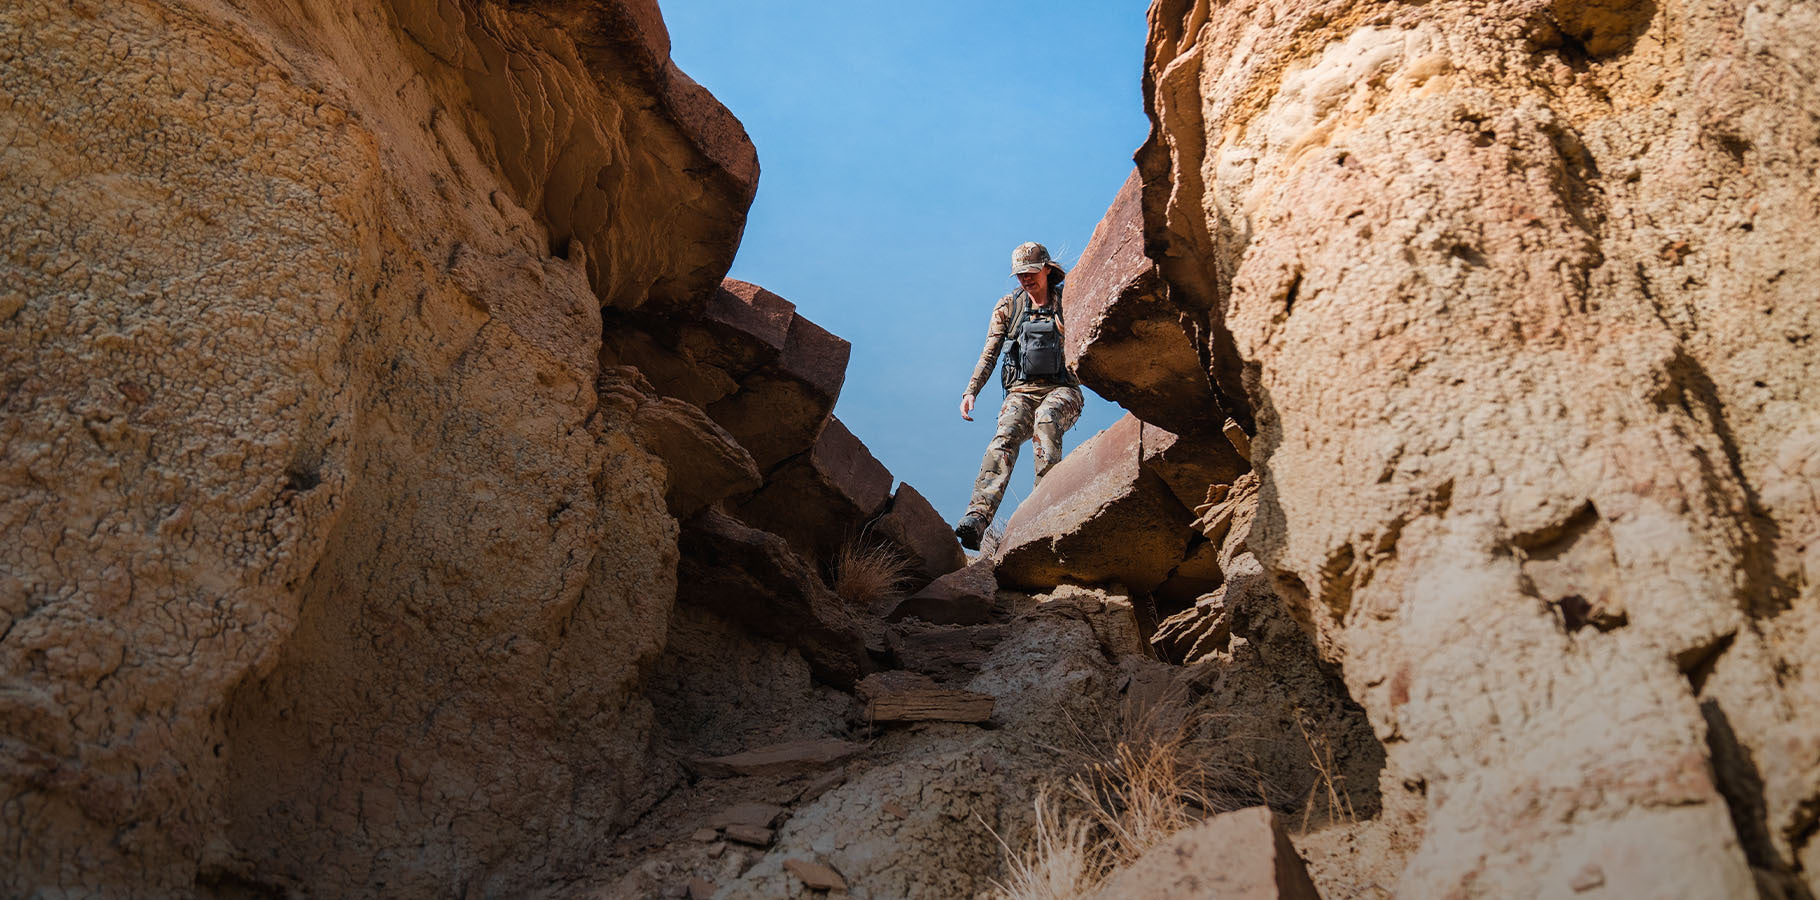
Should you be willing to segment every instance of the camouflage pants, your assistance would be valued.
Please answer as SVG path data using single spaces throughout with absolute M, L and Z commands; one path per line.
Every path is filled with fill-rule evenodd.
M 968 510 L 988 522 L 992 521 L 1002 500 L 1023 442 L 1033 438 L 1035 460 L 1035 478 L 1038 485 L 1044 475 L 1063 456 L 1063 434 L 1075 423 L 1082 411 L 1083 398 L 1079 388 L 1065 385 L 1017 385 L 1007 396 L 999 412 L 996 432 L 983 458 Z

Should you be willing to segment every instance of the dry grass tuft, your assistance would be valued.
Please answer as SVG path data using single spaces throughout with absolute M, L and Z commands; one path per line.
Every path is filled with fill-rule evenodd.
M 1181 705 L 1162 701 L 1145 707 L 1127 706 L 1102 737 L 1081 736 L 1085 745 L 1094 748 L 1082 771 L 1068 779 L 1064 805 L 1046 792 L 1039 792 L 1032 836 L 1023 855 L 1007 852 L 1011 880 L 998 886 L 1002 900 L 1058 900 L 1088 896 L 1114 869 L 1131 862 L 1180 831 L 1225 808 L 1207 789 L 1208 775 L 1196 737 L 1198 719 L 1178 714 Z M 1069 806 L 1079 811 L 1071 817 L 1063 813 Z
M 1304 803 L 1302 825 L 1303 832 L 1308 830 L 1310 816 L 1318 796 L 1324 798 L 1330 825 L 1339 820 L 1351 825 L 1358 820 L 1344 783 L 1344 775 L 1338 773 L 1331 744 L 1323 733 L 1309 727 L 1305 720 L 1306 714 L 1298 707 L 1295 717 L 1296 726 L 1309 750 L 1317 777 Z
M 1102 854 L 1092 835 L 1093 821 L 1083 817 L 1068 817 L 1062 805 L 1043 787 L 1035 799 L 1035 817 L 1027 849 L 1016 855 L 1000 840 L 1007 857 L 1008 882 L 995 884 L 1004 900 L 1073 900 L 1087 895 L 1095 889 L 1105 873 L 1099 858 Z
M 901 599 L 904 587 L 909 581 L 910 561 L 901 553 L 890 547 L 860 538 L 845 542 L 836 554 L 832 567 L 831 589 L 849 604 L 862 609 L 870 609 L 885 602 Z

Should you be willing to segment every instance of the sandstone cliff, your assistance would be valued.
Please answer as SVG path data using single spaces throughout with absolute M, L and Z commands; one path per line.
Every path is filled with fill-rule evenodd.
M 1796 896 L 1820 886 L 1814 823 L 1820 800 L 1820 694 L 1805 662 L 1815 654 L 1820 397 L 1816 397 L 1814 175 L 1820 158 L 1814 62 L 1820 19 L 1800 2 L 1539 2 L 1378 4 L 1331 0 L 1160 0 L 1152 8 L 1145 86 L 1154 132 L 1139 153 L 1144 237 L 1172 304 L 1149 319 L 1182 322 L 1225 411 L 1251 430 L 1262 495 L 1250 545 L 1367 712 L 1388 753 L 1385 792 L 1408 792 L 1426 815 L 1426 836 L 1397 886 L 1399 896 L 1560 894 L 1599 886 L 1629 896 Z

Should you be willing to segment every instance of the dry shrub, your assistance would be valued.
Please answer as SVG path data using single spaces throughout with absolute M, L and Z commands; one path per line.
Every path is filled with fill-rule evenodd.
M 867 609 L 891 600 L 901 599 L 903 587 L 908 583 L 910 562 L 903 554 L 887 546 L 859 538 L 844 543 L 836 554 L 832 567 L 831 589 L 852 606 Z

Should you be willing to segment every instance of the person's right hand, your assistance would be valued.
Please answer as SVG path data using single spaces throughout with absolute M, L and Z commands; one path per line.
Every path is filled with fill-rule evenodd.
M 962 418 L 967 421 L 973 421 L 971 414 L 975 401 L 975 395 L 971 394 L 964 394 L 960 404 L 960 410 Z

